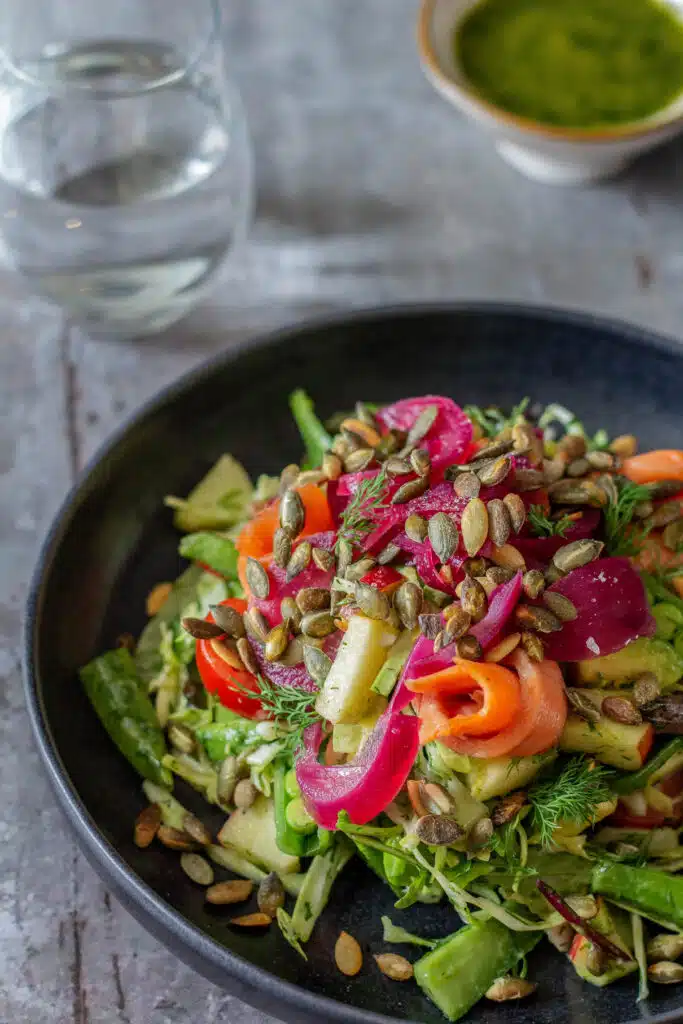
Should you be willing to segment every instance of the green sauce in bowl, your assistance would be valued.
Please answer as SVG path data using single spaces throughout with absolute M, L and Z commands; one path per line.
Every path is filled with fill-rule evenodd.
M 486 100 L 505 111 L 543 124 L 571 128 L 596 128 L 626 124 L 647 118 L 669 105 L 683 90 L 683 23 L 672 10 L 658 0 L 481 0 L 457 26 L 454 35 L 455 57 L 471 87 Z

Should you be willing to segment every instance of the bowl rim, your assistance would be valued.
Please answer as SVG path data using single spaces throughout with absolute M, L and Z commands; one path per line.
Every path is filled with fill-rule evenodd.
M 31 729 L 41 760 L 59 804 L 90 864 L 138 922 L 186 963 L 215 982 L 219 971 L 234 980 L 237 997 L 270 1013 L 277 1012 L 272 1003 L 264 1004 L 268 997 L 286 1002 L 290 1009 L 342 1024 L 409 1024 L 399 1018 L 377 1013 L 315 993 L 273 974 L 228 949 L 193 924 L 137 875 L 101 830 L 83 802 L 59 754 L 45 710 L 42 694 L 43 684 L 37 662 L 44 593 L 54 560 L 74 515 L 87 493 L 91 476 L 105 460 L 113 456 L 124 438 L 170 401 L 186 393 L 246 353 L 277 348 L 291 338 L 325 329 L 395 318 L 421 319 L 435 315 L 456 314 L 532 317 L 548 322 L 603 329 L 627 342 L 683 357 L 683 344 L 672 337 L 614 318 L 552 305 L 476 300 L 451 302 L 403 303 L 358 308 L 338 313 L 295 320 L 284 327 L 254 335 L 248 331 L 242 340 L 180 375 L 141 404 L 98 446 L 63 499 L 41 544 L 29 587 L 22 632 L 22 683 Z M 654 1017 L 642 1018 L 623 1024 L 674 1024 L 681 1020 L 681 1008 Z
M 558 142 L 605 144 L 649 139 L 683 123 L 683 112 L 653 123 L 650 118 L 611 128 L 563 128 L 550 125 L 509 112 L 485 99 L 475 89 L 459 83 L 446 73 L 437 57 L 432 41 L 432 26 L 437 5 L 444 0 L 421 0 L 417 20 L 417 46 L 422 65 L 434 83 L 447 92 L 460 96 L 473 106 L 502 124 L 527 134 Z M 683 96 L 683 83 L 679 95 Z

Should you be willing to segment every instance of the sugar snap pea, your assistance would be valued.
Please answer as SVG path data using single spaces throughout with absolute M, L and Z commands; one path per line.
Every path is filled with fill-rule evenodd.
M 86 693 L 94 709 L 111 738 L 122 753 L 141 776 L 168 788 L 172 787 L 172 775 L 161 763 L 167 749 L 164 734 L 159 725 L 153 705 L 140 683 L 133 659 L 127 650 L 120 648 L 108 652 L 92 661 L 81 670 L 80 675 Z

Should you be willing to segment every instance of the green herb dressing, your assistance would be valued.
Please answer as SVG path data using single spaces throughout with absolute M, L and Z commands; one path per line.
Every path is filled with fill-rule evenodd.
M 545 124 L 564 127 L 587 128 L 625 124 L 646 118 L 671 103 L 683 89 L 683 23 L 666 4 L 653 0 L 481 0 L 456 28 L 454 36 L 455 58 L 472 87 L 486 100 L 508 112 Z

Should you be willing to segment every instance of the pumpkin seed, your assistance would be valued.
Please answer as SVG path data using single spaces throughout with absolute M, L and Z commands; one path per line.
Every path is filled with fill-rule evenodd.
M 566 901 L 569 906 L 582 920 L 591 920 L 597 916 L 599 909 L 596 899 L 591 895 L 581 895 L 577 896 L 567 896 Z
M 662 535 L 663 542 L 667 548 L 676 551 L 683 545 L 683 518 L 680 518 L 674 522 L 669 523 L 665 528 Z
M 202 619 L 191 617 L 186 617 L 182 619 L 181 624 L 184 630 L 195 639 L 200 640 L 216 639 L 224 636 L 226 632 L 224 628 L 212 622 Z
M 161 814 L 160 807 L 156 804 L 151 804 L 145 808 L 140 813 L 136 819 L 134 829 L 134 842 L 137 847 L 141 849 L 147 848 L 151 844 L 158 832 L 161 822 Z
M 542 662 L 545 657 L 545 650 L 542 638 L 533 632 L 523 631 L 521 637 L 521 644 L 529 658 L 533 661 L 538 662 Z
M 650 514 L 647 524 L 651 529 L 664 527 L 680 519 L 681 515 L 681 505 L 677 502 L 668 502 L 661 505 Z
M 361 948 L 356 939 L 347 932 L 342 931 L 336 941 L 334 953 L 335 962 L 339 970 L 348 977 L 352 977 L 358 974 L 361 969 L 363 960 Z
M 540 470 L 531 468 L 516 468 L 515 472 L 514 485 L 518 491 L 525 492 L 539 489 L 545 485 L 544 473 Z
M 488 536 L 489 524 L 487 508 L 484 502 L 479 498 L 471 498 L 462 514 L 461 528 L 464 546 L 469 556 L 475 556 L 484 544 Z
M 524 791 L 518 790 L 504 796 L 494 808 L 491 814 L 492 824 L 496 827 L 506 824 L 514 819 L 527 801 L 527 797 Z
M 181 866 L 186 875 L 194 882 L 201 886 L 211 886 L 214 880 L 214 872 L 212 867 L 206 859 L 199 854 L 195 853 L 182 853 L 180 860 Z
M 410 980 L 413 976 L 413 966 L 405 957 L 392 953 L 375 954 L 375 960 L 381 972 L 392 980 L 397 981 L 405 981 Z
M 524 592 L 528 598 L 534 600 L 541 595 L 545 587 L 545 578 L 542 572 L 535 570 L 529 570 L 524 575 L 522 579 L 522 585 Z
M 212 615 L 217 626 L 223 629 L 224 633 L 233 638 L 238 639 L 245 636 L 245 630 L 242 616 L 234 609 L 228 605 L 214 605 L 210 607 Z
M 293 538 L 297 537 L 303 528 L 305 520 L 305 508 L 300 495 L 296 490 L 290 489 L 285 492 L 282 497 L 280 503 L 280 523 L 281 527 L 287 530 Z
M 405 444 L 406 448 L 411 448 L 418 444 L 426 435 L 431 429 L 435 422 L 438 415 L 438 406 L 431 405 L 424 408 L 420 413 L 408 433 Z
M 453 801 L 447 792 L 438 784 L 431 782 L 425 782 L 422 786 L 422 796 L 424 801 L 429 805 L 429 809 L 436 814 L 451 814 L 454 810 L 454 806 Z
M 386 594 L 374 587 L 358 582 L 355 586 L 354 595 L 356 603 L 361 611 L 367 616 L 373 619 L 384 620 L 388 618 L 391 608 Z
M 342 431 L 347 432 L 352 432 L 355 437 L 360 437 L 367 447 L 375 448 L 381 440 L 381 436 L 378 432 L 375 425 L 367 422 L 358 416 L 357 418 L 347 418 L 342 422 L 341 427 Z
M 457 496 L 471 498 L 478 497 L 482 486 L 480 479 L 475 473 L 469 471 L 463 473 L 457 477 L 453 483 L 453 487 L 454 491 Z
M 335 558 L 333 553 L 324 549 L 315 546 L 312 550 L 312 558 L 314 563 L 321 571 L 328 572 L 334 570 L 335 566 Z
M 282 471 L 280 475 L 280 481 L 278 490 L 281 497 L 291 488 L 293 487 L 300 473 L 300 469 L 298 465 L 294 464 L 288 464 Z
M 492 561 L 499 566 L 516 571 L 525 571 L 526 567 L 525 561 L 523 556 L 512 544 L 508 543 L 499 547 L 494 546 L 490 556 Z
M 509 512 L 504 502 L 500 499 L 493 499 L 487 504 L 489 524 L 489 535 L 492 541 L 495 545 L 500 547 L 506 543 L 511 533 L 512 525 Z
M 399 456 L 389 456 L 385 464 L 385 468 L 387 473 L 392 476 L 397 476 L 408 475 L 412 473 L 411 465 L 409 461 Z
M 605 974 L 609 964 L 609 960 L 606 952 L 595 944 L 591 944 L 586 955 L 586 966 L 589 972 L 594 976 L 599 977 Z
M 353 560 L 353 547 L 346 537 L 342 537 L 338 542 L 338 559 L 337 572 L 340 577 L 344 577 L 347 569 Z
M 574 712 L 581 718 L 587 721 L 596 722 L 600 720 L 601 716 L 600 711 L 593 702 L 580 691 L 569 687 L 566 691 L 567 698 Z
M 437 512 L 428 522 L 428 536 L 433 549 L 440 562 L 447 563 L 457 549 L 459 538 L 458 531 L 452 518 L 443 512 Z
M 634 455 L 637 450 L 637 438 L 633 435 L 620 435 L 612 441 L 609 447 L 611 452 L 622 459 L 628 458 Z
M 634 683 L 632 698 L 635 705 L 640 706 L 658 698 L 661 694 L 661 690 L 656 674 L 647 672 L 638 676 Z
M 490 462 L 484 463 L 481 467 L 476 469 L 476 474 L 483 486 L 495 486 L 501 483 L 508 475 L 512 467 L 512 459 L 508 456 L 502 456 L 495 459 Z
M 275 917 L 279 908 L 284 906 L 285 900 L 285 890 L 279 875 L 275 872 L 270 872 L 259 884 L 257 891 L 257 903 L 259 911 L 270 916 L 271 918 Z
M 512 428 L 512 447 L 517 454 L 524 454 L 531 451 L 535 456 L 538 456 L 538 442 L 540 441 L 531 425 L 525 422 L 515 424 Z M 541 440 L 541 447 L 540 458 L 543 454 Z
M 643 717 L 640 711 L 636 708 L 632 702 L 625 698 L 619 697 L 607 697 L 602 701 L 601 708 L 601 713 L 608 718 L 619 723 L 627 725 L 638 725 L 642 723 Z
M 157 837 L 162 844 L 168 848 L 180 851 L 186 851 L 190 852 L 195 850 L 197 845 L 187 833 L 183 831 L 162 824 L 157 831 Z
M 548 488 L 549 495 L 554 504 L 599 507 L 605 504 L 607 497 L 605 493 L 594 481 L 587 479 L 582 480 L 562 479 Z
M 566 475 L 571 478 L 577 479 L 585 476 L 591 470 L 591 466 L 587 459 L 583 457 L 570 461 L 566 468 Z
M 440 614 L 428 613 L 418 615 L 418 623 L 422 634 L 428 639 L 434 640 L 442 628 L 442 620 Z
M 591 468 L 603 472 L 611 470 L 614 466 L 614 459 L 613 455 L 606 451 L 598 450 L 594 450 L 586 453 L 585 458 Z
M 552 562 L 545 572 L 545 577 L 547 586 L 551 586 L 551 585 L 564 577 L 564 575 Z
M 337 480 L 343 471 L 343 464 L 341 459 L 335 453 L 330 451 L 324 454 L 321 465 L 322 471 L 328 480 Z
M 268 927 L 272 922 L 272 918 L 267 914 L 259 912 L 249 914 L 230 919 L 230 923 L 234 926 L 251 928 L 256 927 Z
M 289 641 L 289 623 L 284 621 L 270 630 L 265 642 L 265 658 L 269 661 L 277 661 L 284 653 L 287 648 Z
M 408 629 L 414 629 L 417 625 L 419 615 L 422 608 L 423 598 L 421 588 L 416 584 L 406 580 L 397 590 L 394 595 L 393 602 L 402 624 Z
M 561 953 L 567 953 L 571 947 L 574 940 L 575 933 L 573 928 L 569 923 L 565 922 L 547 930 L 546 935 L 551 944 Z
M 368 448 L 359 448 L 348 455 L 344 461 L 344 465 L 346 472 L 353 473 L 365 470 L 375 458 L 375 453 L 374 449 Z
M 218 773 L 217 786 L 217 793 L 218 799 L 221 804 L 227 804 L 231 802 L 238 779 L 237 761 L 236 757 L 232 755 L 227 755 L 221 763 Z
M 386 458 L 398 451 L 403 445 L 407 436 L 407 431 L 392 430 L 380 438 L 381 439 L 376 448 L 377 457 Z
M 391 504 L 403 504 L 411 500 L 424 494 L 428 487 L 428 480 L 425 476 L 407 482 L 399 487 L 391 499 Z
M 545 482 L 547 487 L 559 481 L 564 475 L 566 466 L 565 461 L 561 458 L 556 457 L 552 459 L 544 459 L 542 465 Z
M 502 499 L 509 514 L 512 528 L 515 534 L 519 533 L 523 526 L 526 520 L 526 507 L 523 500 L 518 494 L 513 493 L 509 493 Z
M 453 570 L 452 566 L 448 564 L 444 564 L 441 568 L 439 574 L 441 578 L 443 583 L 449 586 L 453 586 L 454 579 Z
M 286 568 L 286 581 L 290 582 L 308 567 L 310 563 L 312 555 L 312 548 L 310 542 L 302 540 L 291 556 Z
M 258 791 L 252 782 L 248 779 L 242 779 L 236 785 L 233 797 L 233 801 L 238 809 L 242 810 L 246 810 L 253 805 L 258 795 Z
M 313 587 L 304 588 L 298 592 L 295 598 L 295 602 L 298 609 L 302 614 L 329 608 L 331 598 L 330 591 L 323 588 Z
M 410 463 L 414 471 L 421 477 L 428 476 L 431 470 L 431 461 L 427 450 L 417 448 L 410 453 Z
M 524 605 L 518 605 L 515 611 L 515 620 L 522 629 L 548 634 L 562 630 L 562 623 L 549 609 Z
M 273 559 L 276 565 L 283 569 L 287 567 L 292 551 L 292 540 L 289 531 L 280 527 L 275 532 L 273 539 Z
M 669 499 L 678 495 L 681 490 L 681 485 L 679 481 L 675 480 L 662 480 L 649 485 L 650 495 L 653 500 Z
M 450 607 L 454 609 L 451 614 L 447 616 L 447 620 L 445 628 L 446 638 L 448 643 L 465 636 L 472 624 L 472 616 L 460 605 L 454 604 Z
M 489 989 L 485 993 L 486 998 L 492 1001 L 501 1002 L 523 999 L 534 993 L 537 988 L 537 984 L 525 979 L 512 977 L 498 978 Z
M 486 652 L 484 656 L 484 661 L 491 663 L 499 663 L 517 648 L 521 640 L 521 634 L 517 632 L 508 635 L 497 644 Z
M 376 428 L 376 418 L 368 406 L 363 401 L 357 401 L 355 405 L 355 414 L 357 419 L 371 427 Z
M 309 612 L 302 618 L 300 626 L 301 632 L 306 636 L 316 639 L 320 639 L 334 632 L 336 628 L 333 616 L 330 611 L 323 610 L 315 612 Z
M 433 649 L 434 654 L 438 653 L 446 644 L 447 640 L 445 630 L 441 629 L 437 635 L 434 640 Z
M 168 728 L 168 738 L 173 747 L 182 753 L 189 755 L 192 754 L 195 748 L 195 737 L 191 730 L 179 723 L 171 723 Z
M 496 565 L 491 567 L 486 570 L 486 576 L 496 587 L 509 581 L 515 576 L 515 570 Z
M 299 629 L 302 616 L 296 600 L 289 595 L 281 600 L 280 609 L 283 620 L 288 620 L 292 629 L 295 630 Z
M 568 622 L 576 620 L 578 613 L 577 609 L 571 601 L 561 593 L 553 591 L 547 591 L 543 596 L 543 600 L 545 604 L 556 616 L 561 622 Z
M 300 473 L 296 481 L 296 487 L 303 487 L 309 485 L 319 486 L 328 479 L 320 468 L 315 470 L 308 470 Z
M 330 658 L 320 649 L 315 646 L 308 644 L 304 644 L 303 651 L 303 657 L 305 666 L 311 679 L 320 686 L 324 683 L 332 664 Z
M 494 828 L 490 817 L 485 817 L 476 822 L 469 831 L 468 838 L 468 846 L 472 849 L 479 849 L 487 845 L 493 834 Z
M 475 622 L 480 621 L 485 616 L 488 605 L 487 595 L 484 589 L 478 581 L 472 577 L 466 576 L 463 582 L 460 596 L 462 608 L 471 618 Z
M 255 558 L 248 557 L 245 571 L 247 582 L 249 589 L 254 596 L 259 599 L 266 599 L 270 591 L 270 579 L 267 571 Z
M 679 959 L 683 954 L 683 935 L 679 934 L 663 934 L 658 935 L 648 942 L 646 949 L 648 959 L 652 961 L 674 961 Z
M 596 540 L 585 539 L 571 542 L 559 549 L 553 557 L 552 562 L 562 573 L 566 573 L 595 561 L 600 555 L 604 547 L 604 543 Z
M 385 548 L 380 551 L 377 557 L 377 565 L 388 565 L 401 553 L 401 549 L 395 543 L 389 543 Z
M 220 882 L 210 886 L 207 890 L 205 894 L 206 901 L 214 905 L 229 905 L 237 903 L 244 902 L 250 898 L 254 885 L 252 881 L 238 879 L 236 880 Z
M 619 499 L 619 491 L 615 482 L 615 478 L 608 474 L 603 474 L 597 478 L 595 482 L 605 497 L 605 501 L 616 505 Z
M 587 447 L 587 442 L 582 434 L 574 434 L 568 433 L 558 442 L 558 450 L 564 454 L 570 460 L 581 457 L 586 453 Z
M 246 631 L 248 635 L 257 640 L 264 643 L 270 630 L 270 625 L 261 611 L 256 608 L 252 608 L 244 613 L 243 620 Z
M 347 452 L 350 453 L 354 451 L 368 447 L 367 442 L 363 434 L 348 426 L 341 425 L 340 432 L 341 436 L 345 440 L 347 447 Z
M 465 660 L 476 661 L 480 660 L 482 656 L 482 648 L 480 643 L 476 637 L 469 633 L 459 638 L 455 642 L 457 657 Z
M 463 828 L 454 819 L 442 814 L 428 814 L 419 818 L 415 826 L 415 835 L 428 846 L 447 846 L 461 839 L 465 834 Z
M 648 975 L 649 979 L 658 984 L 677 984 L 683 981 L 683 965 L 669 961 L 662 961 L 652 964 L 648 968 Z
M 352 582 L 358 582 L 376 565 L 376 561 L 373 557 L 367 556 L 348 566 L 344 578 Z
M 279 660 L 279 664 L 286 667 L 294 667 L 303 664 L 303 642 L 300 636 L 296 636 L 290 642 L 285 652 Z

